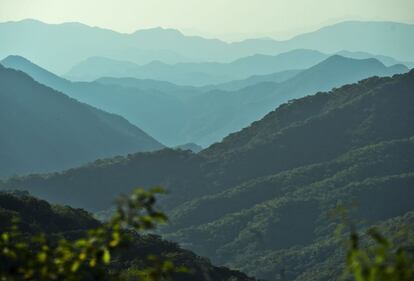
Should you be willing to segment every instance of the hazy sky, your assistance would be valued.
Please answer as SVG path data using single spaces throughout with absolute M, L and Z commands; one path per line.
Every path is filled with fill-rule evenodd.
M 345 20 L 385 20 L 414 23 L 414 0 L 264 0 L 0 0 L 0 21 L 19 20 L 27 18 L 32 18 L 51 23 L 58 23 L 70 21 L 76 21 L 90 25 L 108 28 L 123 32 L 131 32 L 139 29 L 159 26 L 179 29 L 188 34 L 198 34 L 211 37 L 215 36 L 224 39 L 239 39 L 245 37 L 254 37 L 271 36 L 277 38 L 285 38 L 301 32 L 314 30 L 324 25 L 330 24 Z

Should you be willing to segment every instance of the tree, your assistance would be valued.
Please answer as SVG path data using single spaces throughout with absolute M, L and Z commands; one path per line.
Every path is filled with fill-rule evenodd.
M 74 240 L 60 237 L 52 237 L 44 233 L 32 236 L 22 233 L 15 222 L 9 230 L 0 234 L 0 280 L 34 280 L 38 281 L 61 280 L 75 281 L 92 280 L 121 280 L 126 276 L 124 272 L 114 269 L 109 266 L 116 255 L 128 242 L 133 232 L 141 233 L 155 228 L 157 224 L 165 222 L 167 218 L 164 214 L 155 208 L 156 195 L 164 192 L 161 188 L 154 188 L 149 191 L 137 189 L 128 197 L 122 197 L 118 200 L 116 211 L 110 220 L 97 228 L 83 233 L 82 237 Z M 138 269 L 128 273 L 128 279 L 151 281 L 168 280 L 171 273 L 185 271 L 185 268 L 176 268 L 171 261 L 162 261 L 153 256 L 148 258 L 152 261 L 152 266 Z
M 335 216 L 340 215 L 342 223 L 337 227 L 337 236 L 344 241 L 347 249 L 345 269 L 343 273 L 342 278 L 346 280 L 352 279 L 356 281 L 414 281 L 414 236 L 411 230 L 403 231 L 404 225 L 399 225 L 398 222 L 394 222 L 397 230 L 399 229 L 398 233 L 391 233 L 389 238 L 383 235 L 374 227 L 369 228 L 364 235 L 360 235 L 356 230 L 354 222 L 349 218 L 347 209 L 341 206 L 334 211 Z M 346 239 L 343 240 L 344 232 L 348 226 L 349 230 L 345 234 Z

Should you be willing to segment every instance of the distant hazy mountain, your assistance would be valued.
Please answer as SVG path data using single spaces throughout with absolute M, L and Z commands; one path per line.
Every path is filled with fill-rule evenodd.
M 375 75 L 384 76 L 406 72 L 407 68 L 401 65 L 386 67 L 376 59 L 359 60 L 341 57 L 336 55 L 306 70 L 299 72 L 294 76 L 279 83 L 269 81 L 253 84 L 246 82 L 250 86 L 234 91 L 224 91 L 213 88 L 209 90 L 179 86 L 169 83 L 151 80 L 144 80 L 129 78 L 104 78 L 94 82 L 82 82 L 72 83 L 43 70 L 22 58 L 11 57 L 3 61 L 5 65 L 25 71 L 40 82 L 47 84 L 81 101 L 113 113 L 119 114 L 124 117 L 168 146 L 174 146 L 191 142 L 199 144 L 205 147 L 220 140 L 224 137 L 245 127 L 262 117 L 278 105 L 294 98 L 298 98 L 319 91 L 323 91 Z
M 400 61 L 388 56 L 379 55 L 375 55 L 365 52 L 355 52 L 345 51 L 341 51 L 336 54 L 346 57 L 357 59 L 363 59 L 374 58 L 378 60 L 387 66 L 391 66 L 397 64 L 402 64 L 408 67 L 409 68 L 414 68 L 414 62 L 406 62 L 408 61 L 402 62 Z
M 387 76 L 408 71 L 407 67 L 400 65 L 386 67 L 376 59 L 356 60 L 335 55 L 308 69 L 300 72 L 295 76 L 281 83 L 263 82 L 236 91 L 226 92 L 214 90 L 192 98 L 193 110 L 200 113 L 192 121 L 183 134 L 187 135 L 191 132 L 193 142 L 206 146 L 221 139 L 230 133 L 235 132 L 247 126 L 251 123 L 261 118 L 275 107 L 292 99 L 299 98 L 320 91 L 327 91 L 345 84 L 355 82 L 371 76 Z
M 412 51 L 414 47 L 414 25 L 396 23 L 392 22 L 344 22 L 325 27 L 319 30 L 297 36 L 289 40 L 279 41 L 268 39 L 253 39 L 232 43 L 228 43 L 214 39 L 207 39 L 195 36 L 186 36 L 175 30 L 158 28 L 138 31 L 130 34 L 124 34 L 100 28 L 92 27 L 77 23 L 47 24 L 33 20 L 25 20 L 17 22 L 6 22 L 0 24 L 0 36 L 3 40 L 0 46 L 0 57 L 5 57 L 11 54 L 21 55 L 57 73 L 62 74 L 72 66 L 92 56 L 102 56 L 117 60 L 123 60 L 143 64 L 156 60 L 167 63 L 208 61 L 229 62 L 239 58 L 259 54 L 275 55 L 279 53 L 301 48 L 312 49 L 331 54 L 344 50 L 365 52 L 390 56 L 402 61 L 414 61 L 414 55 Z
M 407 24 L 391 22 L 373 22 L 348 21 L 324 27 L 314 32 L 299 35 L 289 40 L 283 42 L 284 48 L 291 48 L 301 46 L 301 48 L 313 49 L 332 54 L 344 50 L 355 52 L 365 52 L 373 54 L 379 54 L 392 57 L 402 61 L 414 61 L 414 54 L 412 50 L 414 47 L 414 24 Z
M 160 60 L 171 63 L 182 61 L 189 60 L 171 50 L 167 50 L 163 47 L 153 48 L 146 48 L 142 44 L 147 39 L 151 38 L 151 42 L 155 43 L 162 39 L 155 35 L 160 32 L 155 29 L 153 36 L 144 31 L 142 37 L 139 33 L 129 34 L 124 34 L 101 28 L 93 27 L 78 23 L 46 24 L 36 20 L 24 20 L 16 22 L 6 22 L 0 24 L 0 37 L 4 39 L 4 43 L 0 47 L 0 57 L 4 57 L 11 54 L 21 55 L 39 63 L 54 72 L 61 73 L 65 72 L 73 65 L 91 56 L 106 56 L 122 60 L 130 60 L 139 63 L 148 63 L 154 60 Z M 169 30 L 165 30 L 166 37 Z M 147 34 L 150 36 L 143 36 Z
M 236 80 L 219 84 L 208 85 L 200 88 L 204 91 L 218 90 L 229 91 L 234 91 L 263 82 L 272 82 L 279 83 L 287 80 L 293 77 L 303 70 L 286 70 L 284 71 L 276 72 L 271 74 L 261 75 L 254 75 L 247 78 L 246 79 Z
M 128 88 L 135 88 L 146 91 L 159 91 L 175 97 L 182 98 L 187 98 L 195 95 L 198 93 L 202 93 L 201 89 L 191 86 L 183 86 L 168 82 L 159 80 L 145 79 L 140 79 L 128 77 L 124 78 L 104 77 L 96 80 L 95 81 L 101 84 L 110 85 L 117 85 L 122 86 Z
M 292 71 L 254 77 L 240 81 L 234 81 L 220 85 L 203 87 L 205 93 L 201 94 L 186 95 L 184 106 L 187 110 L 188 117 L 181 127 L 177 128 L 182 142 L 194 142 L 206 146 L 220 140 L 228 134 L 239 130 L 247 126 L 251 123 L 261 118 L 276 106 L 289 100 L 320 91 L 327 91 L 345 84 L 355 82 L 371 76 L 388 76 L 409 71 L 404 65 L 396 65 L 387 67 L 375 59 L 358 60 L 335 55 L 306 70 L 300 71 Z M 128 86 L 138 87 L 142 80 L 111 78 L 112 83 L 120 83 L 124 85 L 129 81 Z M 237 88 L 233 91 L 222 91 L 221 87 L 229 89 Z M 245 83 L 246 87 L 238 88 Z M 115 82 L 119 80 L 125 82 Z
M 69 72 L 64 75 L 65 78 L 76 81 L 92 81 L 102 77 L 131 77 L 141 79 L 160 80 L 183 85 L 199 86 L 214 83 L 221 83 L 227 81 L 233 80 L 235 76 L 229 76 L 211 73 L 200 71 L 196 67 L 200 64 L 185 64 L 181 63 L 173 65 L 168 64 L 158 61 L 154 61 L 148 64 L 140 65 L 125 61 L 118 61 L 102 57 L 92 57 L 83 61 L 71 68 Z M 215 65 L 219 63 L 202 63 L 209 65 Z
M 264 55 L 256 55 L 239 59 L 229 63 L 180 63 L 172 65 L 159 62 L 153 62 L 146 65 L 139 65 L 128 62 L 115 61 L 107 58 L 97 57 L 93 57 L 86 60 L 75 66 L 67 73 L 66 77 L 75 80 L 93 80 L 98 78 L 107 76 L 112 77 L 132 77 L 142 79 L 150 79 L 161 80 L 183 85 L 202 86 L 213 84 L 222 83 L 247 78 L 254 75 L 265 75 L 277 72 L 293 69 L 302 69 L 310 67 L 320 62 L 329 56 L 319 52 L 310 50 L 294 50 L 289 52 L 274 56 Z
M 6 68 L 0 65 L 0 129 L 2 133 L 0 139 L 0 176 L 60 170 L 87 163 L 98 158 L 115 156 L 140 151 L 150 151 L 164 147 L 151 137 L 119 116 L 107 113 L 76 101 L 54 90 L 35 81 L 23 72 Z
M 180 132 L 179 128 L 185 125 L 189 117 L 188 108 L 183 102 L 184 98 L 197 94 L 193 88 L 176 86 L 165 82 L 147 80 L 121 79 L 102 79 L 98 82 L 81 82 L 73 83 L 67 80 L 61 78 L 47 71 L 24 58 L 16 56 L 11 56 L 0 62 L 5 66 L 26 72 L 36 80 L 68 95 L 73 98 L 109 112 L 119 114 L 138 127 L 168 146 L 173 146 L 187 142 Z M 163 92 L 164 89 L 169 89 L 168 93 Z M 116 84 L 113 80 L 117 80 Z
M 36 81 L 60 91 L 64 91 L 64 89 L 69 88 L 72 84 L 71 82 L 66 80 L 43 68 L 35 64 L 23 57 L 15 55 L 11 55 L 0 61 L 3 66 L 24 72 L 30 76 Z

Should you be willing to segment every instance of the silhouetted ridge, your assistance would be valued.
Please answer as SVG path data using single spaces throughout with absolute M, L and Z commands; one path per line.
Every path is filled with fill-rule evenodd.
M 149 151 L 162 148 L 162 145 L 144 132 L 131 124 L 122 117 L 99 110 L 70 98 L 65 95 L 39 83 L 23 72 L 0 66 L 0 129 L 8 133 L 0 139 L 0 177 L 8 176 L 18 173 L 27 173 L 51 171 L 66 169 L 86 163 L 98 158 L 107 157 L 141 151 Z M 19 62 L 27 63 L 29 61 L 13 58 Z M 40 68 L 39 77 L 45 73 Z M 50 77 L 48 73 L 46 77 Z

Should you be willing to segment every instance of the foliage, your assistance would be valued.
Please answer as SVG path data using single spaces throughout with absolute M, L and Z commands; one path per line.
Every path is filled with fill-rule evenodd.
M 356 231 L 354 225 L 350 223 L 350 230 L 348 234 L 348 239 L 344 242 L 347 248 L 346 261 L 346 267 L 342 276 L 343 279 L 347 280 L 351 278 L 356 281 L 410 281 L 414 280 L 414 236 L 412 232 L 400 228 L 397 233 L 392 233 L 393 236 L 388 238 L 379 232 L 377 228 L 373 227 L 369 228 L 365 235 L 361 235 Z M 338 229 L 340 234 L 342 227 Z
M 374 229 L 370 229 L 368 233 L 372 239 L 376 242 L 376 245 L 365 249 L 360 246 L 359 242 L 360 238 L 356 233 L 352 233 L 350 237 L 350 250 L 347 259 L 347 268 L 353 276 L 356 281 L 412 281 L 414 277 L 414 243 L 412 243 L 410 248 L 401 247 L 397 247 L 389 240 Z
M 16 221 L 9 231 L 2 232 L 0 236 L 0 280 L 119 280 L 121 273 L 114 270 L 109 271 L 108 267 L 117 251 L 122 250 L 129 238 L 129 232 L 133 231 L 140 232 L 152 229 L 159 223 L 163 223 L 167 220 L 166 216 L 154 207 L 155 195 L 164 192 L 159 188 L 155 188 L 149 191 L 138 189 L 134 190 L 131 196 L 121 198 L 118 203 L 116 211 L 112 219 L 100 227 L 89 231 L 81 238 L 72 241 L 62 238 L 55 240 L 44 233 L 28 237 L 19 230 Z M 176 268 L 171 261 L 161 261 L 152 255 L 153 266 L 148 268 L 142 268 L 133 272 L 137 280 L 155 281 L 167 279 L 170 273 L 185 270 L 184 268 Z

